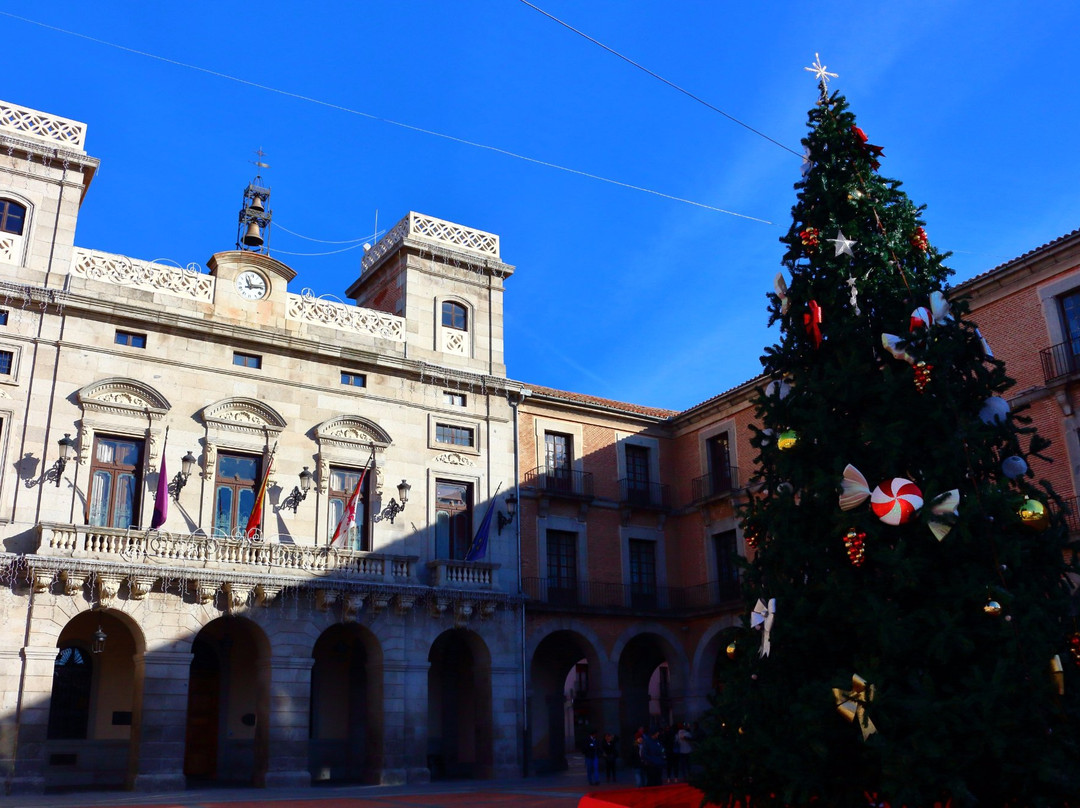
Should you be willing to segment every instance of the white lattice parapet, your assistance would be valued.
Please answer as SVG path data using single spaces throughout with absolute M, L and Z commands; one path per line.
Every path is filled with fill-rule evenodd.
M 410 212 L 389 231 L 362 259 L 362 270 L 368 269 L 401 244 L 405 239 L 430 243 L 460 251 L 476 254 L 485 258 L 500 261 L 499 236 L 414 212 Z
M 292 294 L 287 295 L 287 318 L 400 342 L 405 340 L 405 322 L 403 318 L 386 313 L 321 299 L 308 293 L 300 295 Z
M 68 148 L 83 150 L 86 133 L 86 124 L 2 101 L 0 101 L 0 131 L 47 140 Z
M 206 302 L 213 302 L 215 278 L 211 276 L 191 269 L 186 269 L 137 260 L 123 256 L 79 248 L 75 248 L 71 273 L 76 276 L 104 282 L 162 292 Z

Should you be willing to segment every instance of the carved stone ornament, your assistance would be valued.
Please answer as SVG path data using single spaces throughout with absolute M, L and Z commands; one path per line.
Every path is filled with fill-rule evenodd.
M 107 608 L 115 598 L 124 579 L 124 575 L 109 573 L 99 573 L 96 574 L 97 582 L 97 592 L 100 605 Z
M 38 570 L 34 569 L 32 576 L 32 588 L 35 593 L 43 593 L 48 591 L 51 587 L 56 576 L 53 570 Z
M 436 597 L 431 599 L 430 603 L 431 613 L 433 617 L 440 617 L 446 613 L 452 604 L 452 601 L 446 597 Z
M 151 591 L 156 580 L 156 576 L 148 575 L 133 575 L 128 576 L 128 587 L 130 597 L 135 600 L 141 600 Z
M 212 603 L 216 596 L 219 586 L 214 583 L 192 581 L 192 588 L 199 602 L 204 605 Z
M 279 434 L 287 425 L 285 419 L 271 407 L 255 399 L 239 397 L 234 397 L 219 401 L 204 408 L 201 413 L 202 420 L 207 426 L 214 425 L 226 431 L 236 431 L 260 434 L 264 433 Z
M 70 597 L 74 597 L 82 592 L 84 584 L 84 579 L 80 574 L 67 571 L 63 571 L 61 576 L 64 592 Z
M 374 593 L 372 596 L 372 611 L 377 615 L 386 610 L 393 596 L 387 593 Z
M 476 464 L 469 458 L 460 454 L 453 452 L 446 452 L 436 456 L 434 459 L 437 462 L 443 463 L 451 465 L 472 467 Z
M 222 590 L 227 594 L 227 607 L 230 612 L 245 608 L 247 606 L 253 587 L 249 585 L 244 585 L 233 582 L 228 582 L 222 586 Z
M 78 391 L 77 398 L 83 412 L 95 412 L 160 420 L 172 406 L 157 390 L 135 379 L 116 377 L 112 377 L 91 384 Z
M 458 625 L 462 625 L 468 622 L 474 612 L 475 604 L 471 601 L 467 600 L 463 600 L 456 603 L 455 614 L 455 621 Z
M 337 590 L 327 589 L 318 589 L 316 592 L 316 605 L 319 610 L 325 612 L 330 610 L 338 599 L 340 594 Z
M 405 615 L 412 611 L 417 599 L 416 595 L 398 594 L 396 600 L 396 611 L 398 615 Z
M 256 598 L 256 602 L 259 606 L 266 607 L 270 606 L 280 593 L 282 588 L 280 585 L 261 584 L 255 589 Z
M 343 598 L 342 605 L 342 618 L 344 622 L 355 622 L 360 612 L 367 597 L 367 593 L 350 593 Z

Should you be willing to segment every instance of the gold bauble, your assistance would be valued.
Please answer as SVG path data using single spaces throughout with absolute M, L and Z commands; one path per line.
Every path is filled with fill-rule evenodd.
M 738 651 L 737 645 L 735 641 L 732 641 L 726 648 L 726 653 L 729 659 L 733 660 L 737 657 Z
M 786 430 L 779 435 L 777 445 L 780 450 L 787 450 L 795 447 L 798 440 L 797 433 L 793 430 Z
M 999 616 L 1003 610 L 1001 606 L 997 601 L 990 599 L 983 608 L 985 614 L 992 616 Z
M 1019 515 L 1024 526 L 1036 531 L 1044 531 L 1049 525 L 1049 513 L 1045 505 L 1037 500 L 1033 499 L 1027 499 L 1018 511 Z

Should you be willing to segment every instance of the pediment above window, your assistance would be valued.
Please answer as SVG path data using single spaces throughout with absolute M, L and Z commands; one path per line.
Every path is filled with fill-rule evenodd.
M 320 443 L 335 444 L 345 448 L 373 447 L 379 449 L 387 447 L 392 441 L 388 433 L 372 421 L 356 416 L 340 416 L 324 422 L 316 427 L 316 435 Z
M 96 382 L 78 391 L 77 396 L 79 404 L 83 411 L 142 417 L 149 416 L 151 420 L 159 420 L 172 406 L 158 391 L 146 384 L 130 378 L 113 377 Z
M 219 401 L 204 408 L 201 412 L 202 421 L 209 427 L 213 425 L 227 431 L 249 432 L 261 434 L 268 433 L 278 434 L 288 425 L 284 418 L 273 408 L 258 400 L 240 397 L 234 397 Z

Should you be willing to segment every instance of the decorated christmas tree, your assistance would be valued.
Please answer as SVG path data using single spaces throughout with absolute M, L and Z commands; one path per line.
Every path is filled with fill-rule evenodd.
M 700 785 L 717 805 L 737 799 L 755 806 L 1028 806 L 1080 804 L 1077 710 L 1080 670 L 1069 650 L 1074 632 L 1061 501 L 1027 463 L 1048 445 L 1003 396 L 1012 382 L 970 319 L 965 301 L 950 297 L 944 255 L 929 244 L 921 213 L 896 182 L 878 173 L 884 150 L 869 142 L 841 94 L 828 94 L 828 72 L 815 63 L 821 95 L 809 116 L 806 160 L 775 294 L 770 295 L 770 316 L 781 325 L 781 340 L 763 356 L 765 382 L 756 401 L 757 470 L 742 517 L 748 555 L 744 575 L 748 620 L 723 659 L 706 741 L 699 748 Z

